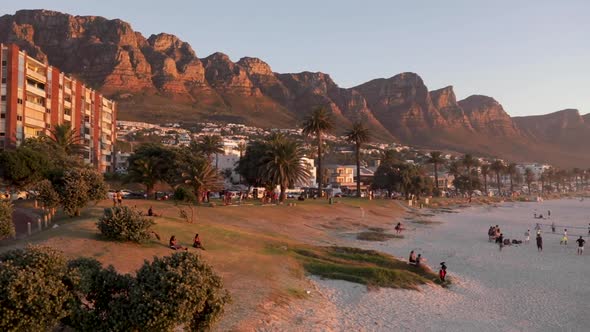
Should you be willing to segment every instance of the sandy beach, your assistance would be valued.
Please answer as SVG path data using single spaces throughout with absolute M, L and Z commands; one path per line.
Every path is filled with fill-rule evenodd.
M 442 223 L 425 225 L 408 222 L 404 239 L 395 239 L 382 243 L 361 242 L 361 247 L 379 250 L 405 258 L 411 249 L 427 258 L 430 266 L 436 269 L 441 261 L 446 262 L 454 283 L 449 290 L 433 286 L 423 287 L 421 291 L 385 289 L 368 292 L 364 286 L 343 281 L 312 279 L 321 295 L 339 309 L 330 329 L 357 331 L 384 331 L 403 330 L 426 331 L 587 331 L 590 327 L 590 254 L 587 243 L 585 256 L 577 256 L 575 239 L 581 234 L 588 240 L 587 226 L 590 221 L 590 200 L 567 199 L 534 203 L 505 203 L 497 207 L 485 206 L 463 208 L 457 213 L 438 213 L 428 219 Z M 535 212 L 545 214 L 551 209 L 551 219 L 541 221 L 546 224 L 556 223 L 558 234 L 552 234 L 549 226 L 543 227 L 544 249 L 542 253 L 537 252 L 533 237 L 529 245 L 512 245 L 500 251 L 497 245 L 488 242 L 487 231 L 490 225 L 499 225 L 506 238 L 523 239 L 527 228 L 533 233 L 536 220 L 532 217 Z M 565 225 L 579 227 L 583 229 L 569 229 L 569 246 L 559 245 L 561 234 Z

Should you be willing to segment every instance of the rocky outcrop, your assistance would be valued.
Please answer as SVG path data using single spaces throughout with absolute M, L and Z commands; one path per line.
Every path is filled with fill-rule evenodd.
M 474 130 L 469 119 L 462 108 L 458 105 L 454 91 L 452 86 L 448 86 L 443 88 L 436 90 L 430 92 L 431 97 L 433 104 L 439 111 L 441 115 L 446 121 L 448 128 L 459 129 L 465 129 L 473 133 Z
M 462 108 L 472 127 L 476 131 L 481 134 L 505 137 L 518 137 L 519 131 L 509 115 L 504 110 L 502 106 L 494 99 L 490 97 L 481 95 L 473 95 L 457 103 Z

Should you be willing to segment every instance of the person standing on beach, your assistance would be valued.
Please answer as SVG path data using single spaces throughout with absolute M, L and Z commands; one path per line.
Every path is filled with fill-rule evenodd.
M 525 233 L 525 244 L 529 244 L 530 238 L 530 230 L 527 230 Z
M 441 267 L 439 273 L 439 275 L 441 282 L 445 282 L 445 280 L 447 272 L 446 273 L 447 268 L 445 262 L 442 262 L 440 263 Z
M 537 233 L 536 242 L 539 253 L 540 252 L 543 250 L 543 240 L 540 233 L 538 235 Z
M 585 241 L 581 235 L 576 241 L 578 244 L 577 254 L 580 255 L 582 255 L 583 254 Z
M 540 235 L 541 233 L 541 227 L 539 223 L 537 223 L 535 227 L 535 229 L 537 233 L 537 235 Z
M 551 218 L 551 212 L 549 209 L 547 214 L 548 216 L 548 218 Z
M 556 229 L 555 223 L 556 222 L 552 221 L 551 228 L 553 233 L 555 233 Z
M 499 244 L 499 250 L 501 251 L 504 245 L 503 243 L 504 239 L 503 234 L 501 233 L 498 238 L 497 241 Z
M 567 246 L 568 241 L 567 230 L 568 229 L 565 229 L 563 235 L 562 240 L 561 238 L 560 244 L 563 244 Z

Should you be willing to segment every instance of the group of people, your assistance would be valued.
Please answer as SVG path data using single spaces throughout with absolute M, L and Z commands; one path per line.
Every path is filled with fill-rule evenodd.
M 421 267 L 423 265 L 421 265 L 425 260 L 420 253 L 417 256 L 414 250 L 412 250 L 409 256 L 408 263 L 417 267 Z M 446 281 L 447 271 L 447 267 L 445 262 L 441 262 L 440 264 L 439 275 L 441 282 L 445 282 Z
M 179 244 L 175 236 L 176 235 L 172 235 L 169 241 L 169 247 L 173 250 L 188 250 L 188 248 L 183 246 Z M 199 249 L 205 250 L 205 249 L 202 244 L 201 240 L 198 233 L 197 233 L 194 238 L 193 243 L 193 247 Z
M 493 226 L 490 226 L 489 230 L 488 231 L 489 242 L 492 242 L 493 239 L 497 244 L 499 238 L 502 237 L 503 239 L 503 234 L 502 234 L 499 226 L 497 225 Z
M 123 195 L 121 190 L 119 190 L 113 194 L 112 197 L 113 203 L 113 207 L 122 206 L 123 199 Z

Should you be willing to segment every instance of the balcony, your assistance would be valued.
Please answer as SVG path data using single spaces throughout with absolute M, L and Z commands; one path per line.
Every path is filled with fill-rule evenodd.
M 28 84 L 26 86 L 27 91 L 31 92 L 37 95 L 37 96 L 46 97 L 46 93 L 45 90 L 40 89 L 34 85 Z
M 64 87 L 64 93 L 69 94 L 70 94 L 71 96 L 72 92 L 71 88 L 67 87 Z
M 40 112 L 45 113 L 46 112 L 46 108 L 42 105 L 37 104 L 29 101 L 26 101 L 25 104 L 26 107 Z
M 102 131 L 104 134 L 111 135 L 112 133 L 111 128 L 110 130 L 110 126 L 108 127 L 102 127 Z
M 43 121 L 27 116 L 25 116 L 25 122 L 27 126 L 33 126 L 44 130 L 45 128 L 45 121 Z
M 46 78 L 45 74 L 41 74 L 30 68 L 27 68 L 26 75 L 34 79 L 40 81 L 38 82 L 46 83 Z
M 72 106 L 71 101 L 65 100 L 64 101 L 64 107 L 72 109 L 71 108 Z

